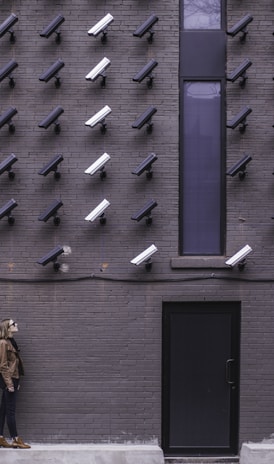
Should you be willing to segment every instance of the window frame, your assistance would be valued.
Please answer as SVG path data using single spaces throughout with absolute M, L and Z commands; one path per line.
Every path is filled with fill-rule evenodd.
M 224 78 L 202 78 L 198 77 L 190 79 L 190 78 L 180 78 L 180 127 L 179 148 L 180 158 L 179 162 L 180 184 L 179 219 L 180 223 L 179 230 L 179 252 L 180 256 L 185 257 L 209 256 L 216 257 L 224 255 L 225 250 L 226 214 L 226 125 L 225 127 L 226 119 L 225 97 L 226 81 Z M 184 119 L 183 115 L 184 109 L 184 86 L 185 82 L 220 82 L 220 87 L 221 91 L 220 95 L 221 99 L 220 106 L 220 175 L 220 223 L 219 227 L 220 253 L 188 253 L 184 252 L 183 222 L 184 210 L 183 206 L 184 200 L 183 170 L 184 168 Z
M 179 93 L 179 202 L 179 219 L 178 242 L 178 255 L 171 258 L 171 266 L 173 269 L 186 268 L 226 268 L 224 261 L 226 242 L 226 60 L 227 62 L 226 53 L 227 42 L 226 27 L 226 0 L 221 0 L 221 29 L 216 30 L 196 29 L 184 29 L 184 0 L 180 1 L 180 38 Z M 182 238 L 182 196 L 183 192 L 182 179 L 183 140 L 182 123 L 182 116 L 183 100 L 182 93 L 184 81 L 191 81 L 221 81 L 221 87 L 221 187 L 220 230 L 220 255 L 191 255 L 183 253 Z

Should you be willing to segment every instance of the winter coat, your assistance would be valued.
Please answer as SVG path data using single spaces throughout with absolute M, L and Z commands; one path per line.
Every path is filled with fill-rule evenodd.
M 20 359 L 18 354 L 16 350 L 10 341 L 5 339 L 0 339 L 0 374 L 2 374 L 2 377 L 7 388 L 12 388 L 13 386 L 12 378 L 19 379 L 19 365 Z

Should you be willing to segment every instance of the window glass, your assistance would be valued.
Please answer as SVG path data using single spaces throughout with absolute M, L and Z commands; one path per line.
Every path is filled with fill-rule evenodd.
M 184 0 L 184 29 L 221 29 L 221 0 Z
M 183 152 L 182 179 L 183 201 L 182 221 L 183 243 L 183 254 L 205 255 L 210 254 L 221 254 L 221 86 L 220 82 L 196 82 L 184 81 L 183 129 Z

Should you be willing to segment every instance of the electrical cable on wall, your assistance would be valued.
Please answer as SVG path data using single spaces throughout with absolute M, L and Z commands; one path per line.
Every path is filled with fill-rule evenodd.
M 0 283 L 24 283 L 28 284 L 54 283 L 56 284 L 61 283 L 79 282 L 89 280 L 98 280 L 114 282 L 142 283 L 146 283 L 148 284 L 167 283 L 190 282 L 212 280 L 218 280 L 240 282 L 267 283 L 274 283 L 274 277 L 242 277 L 232 276 L 216 275 L 214 272 L 208 275 L 187 277 L 181 277 L 165 279 L 146 279 L 122 277 L 106 276 L 93 274 L 89 275 L 69 278 L 58 278 L 56 279 L 52 278 L 46 279 L 8 278 L 0 277 Z

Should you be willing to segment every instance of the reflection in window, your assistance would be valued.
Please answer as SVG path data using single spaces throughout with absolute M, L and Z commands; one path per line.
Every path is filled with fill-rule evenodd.
M 184 0 L 184 29 L 221 29 L 221 0 Z
M 183 142 L 183 152 L 181 184 L 183 196 L 182 201 L 181 228 L 182 238 L 181 236 L 182 254 L 199 255 L 218 255 L 222 253 L 221 228 L 222 224 L 221 203 L 222 182 L 221 173 L 222 166 L 221 145 L 221 82 L 193 82 L 185 81 L 184 87 L 183 130 L 182 138 Z

